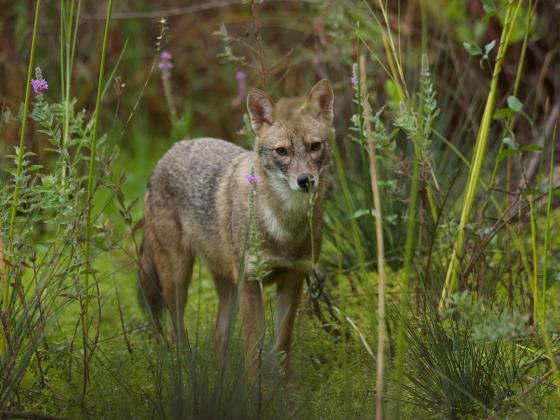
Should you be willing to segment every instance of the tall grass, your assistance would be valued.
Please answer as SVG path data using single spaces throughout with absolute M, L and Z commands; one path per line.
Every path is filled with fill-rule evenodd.
M 441 297 L 439 306 L 442 311 L 449 297 L 457 288 L 458 273 L 460 269 L 460 260 L 463 255 L 464 238 L 466 226 L 469 222 L 476 197 L 481 175 L 482 166 L 485 158 L 493 115 L 497 92 L 498 80 L 501 73 L 504 59 L 511 35 L 512 29 L 523 1 L 519 0 L 515 3 L 507 3 L 504 23 L 492 76 L 490 87 L 475 144 L 473 155 L 465 188 L 465 193 L 455 245 L 451 256 Z
M 423 313 L 424 320 L 406 321 L 408 369 L 406 375 L 409 381 L 406 385 L 405 399 L 427 416 L 443 416 L 447 418 L 461 418 L 465 416 L 487 417 L 513 393 L 512 385 L 520 381 L 525 370 L 531 368 L 524 365 L 526 351 L 506 342 L 486 342 L 473 340 L 471 328 L 458 320 L 451 320 L 449 325 L 442 323 L 436 318 L 437 313 Z
M 71 100 L 71 84 L 73 64 L 74 60 L 76 47 L 81 8 L 81 0 L 78 0 L 77 6 L 75 0 L 70 0 L 69 5 L 67 0 L 61 2 L 60 7 L 60 64 L 61 96 L 64 106 L 63 146 L 70 141 Z M 61 169 L 63 174 L 62 178 L 64 179 L 67 171 L 66 165 L 63 165 Z
M 369 102 L 369 98 L 367 94 L 367 82 L 366 63 L 365 56 L 362 54 L 359 59 L 361 91 L 364 92 L 362 106 L 365 124 L 371 186 L 373 193 L 373 208 L 375 212 L 375 224 L 377 255 L 378 285 L 378 323 L 377 328 L 378 332 L 377 339 L 378 344 L 376 362 L 377 367 L 376 378 L 376 419 L 380 420 L 384 418 L 383 403 L 384 395 L 385 345 L 386 339 L 385 322 L 385 296 L 386 290 L 385 257 L 383 227 L 383 216 L 377 166 L 373 132 L 370 120 L 372 115 Z
M 378 8 L 381 14 L 380 19 L 370 7 L 370 14 L 375 20 L 382 37 L 388 67 L 384 66 L 380 58 L 374 54 L 374 57 L 397 87 L 397 97 L 400 102 L 400 112 L 394 125 L 403 130 L 411 143 L 414 155 L 412 159 L 412 168 L 406 225 L 406 235 L 404 243 L 403 268 L 400 278 L 401 293 L 400 304 L 405 312 L 409 309 L 408 304 L 413 264 L 413 260 L 417 247 L 415 243 L 418 227 L 418 197 L 421 184 L 420 177 L 421 166 L 428 167 L 435 182 L 435 177 L 431 168 L 428 156 L 432 123 L 438 113 L 437 106 L 429 77 L 429 67 L 426 54 L 422 54 L 421 79 L 422 86 L 418 93 L 418 97 L 416 103 L 408 90 L 403 68 L 399 41 L 395 42 L 389 19 L 387 6 L 379 1 Z M 396 402 L 396 418 L 400 417 L 400 403 L 403 380 L 404 358 L 406 339 L 404 332 L 404 317 L 400 317 L 397 329 L 395 371 L 397 392 L 395 396 Z M 425 181 L 422 185 L 426 192 L 427 201 L 431 216 L 435 222 L 437 215 L 431 185 Z M 372 48 L 363 40 L 368 50 L 373 53 Z M 423 43 L 426 36 L 423 29 Z
M 314 260 L 312 278 L 298 317 L 290 372 L 280 380 L 274 355 L 266 352 L 275 328 L 267 323 L 258 351 L 262 369 L 255 383 L 247 378 L 239 326 L 233 315 L 222 360 L 213 350 L 212 334 L 215 299 L 209 272 L 197 262 L 187 313 L 188 348 L 160 341 L 142 319 L 135 299 L 133 274 L 137 259 L 134 234 L 141 228 L 140 200 L 151 169 L 183 117 L 169 108 L 173 128 L 152 130 L 147 118 L 132 118 L 147 105 L 139 100 L 154 87 L 149 82 L 158 60 L 141 74 L 143 60 L 130 76 L 124 70 L 121 90 L 114 95 L 109 86 L 118 71 L 106 71 L 113 2 L 108 0 L 97 76 L 95 106 L 91 114 L 76 111 L 83 76 L 72 86 L 82 38 L 90 21 L 79 16 L 88 10 L 80 0 L 64 0 L 60 5 L 60 100 L 54 103 L 51 92 L 31 100 L 27 81 L 20 146 L 13 158 L 9 185 L 0 185 L 0 227 L 6 239 L 4 284 L 2 306 L 2 351 L 0 355 L 0 416 L 44 416 L 43 412 L 63 417 L 122 418 L 362 418 L 376 414 L 376 418 L 458 417 L 558 417 L 558 344 L 552 321 L 558 318 L 554 277 L 559 264 L 551 257 L 557 248 L 553 147 L 545 176 L 547 187 L 527 189 L 527 218 L 517 218 L 503 210 L 493 191 L 502 161 L 489 162 L 492 109 L 501 92 L 498 81 L 518 15 L 523 15 L 522 1 L 508 2 L 490 90 L 484 89 L 475 70 L 456 74 L 445 58 L 455 40 L 447 33 L 436 34 L 438 18 L 429 2 L 419 1 L 422 24 L 419 55 L 414 31 L 408 43 L 405 11 L 380 1 L 370 7 L 360 2 L 307 3 L 301 17 L 321 17 L 328 30 L 312 52 L 303 41 L 286 62 L 298 66 L 315 53 L 336 88 L 337 107 L 346 108 L 354 91 L 357 111 L 349 129 L 340 117 L 337 138 L 331 140 L 337 182 L 328 204 L 321 260 Z M 204 80 L 196 68 L 186 68 L 184 81 L 177 71 L 157 95 L 176 95 L 178 104 L 183 86 L 195 116 L 191 135 L 219 133 L 218 120 L 236 120 L 226 98 L 234 69 L 227 65 L 208 70 Z M 261 10 L 257 44 L 268 51 L 255 68 L 266 69 L 269 89 L 294 91 L 312 76 L 283 76 L 283 60 L 276 61 L 283 43 L 270 34 L 291 12 L 276 12 L 272 3 Z M 39 166 L 31 162 L 28 119 L 33 119 L 37 135 L 46 137 L 52 154 Z M 133 138 L 120 158 L 112 158 L 113 131 L 101 134 L 110 113 L 121 139 Z M 484 189 L 500 220 L 494 221 L 473 214 L 480 186 Z M 481 99 L 487 101 L 472 160 L 465 158 L 470 151 L 470 117 L 478 114 Z M 523 65 L 531 40 L 526 25 L 512 94 L 521 93 Z M 27 77 L 31 78 L 34 51 L 44 46 L 36 31 L 40 5 L 37 1 Z M 211 97 L 198 100 L 207 83 L 223 86 L 220 109 Z M 457 161 L 470 171 L 465 195 L 461 178 L 447 174 Z M 140 77 L 143 90 L 130 104 L 122 93 Z M 216 15 L 238 23 L 248 11 L 241 6 Z M 141 55 L 135 41 L 130 43 L 135 54 L 122 50 L 115 67 Z M 452 267 L 455 280 L 445 287 L 445 304 L 438 310 L 440 287 Z M 123 125 L 108 98 L 132 109 Z M 358 85 L 351 87 L 349 66 L 358 56 Z M 123 20 L 121 24 L 143 31 L 153 23 Z M 517 115 L 510 113 L 504 121 L 505 132 L 514 131 Z M 308 36 L 316 36 L 296 19 L 289 24 Z M 270 294 L 263 288 L 265 311 L 274 312 Z M 247 251 L 258 258 L 259 242 L 253 237 Z M 505 249 L 510 237 L 522 261 Z M 516 167 L 506 168 L 506 185 L 511 184 Z M 455 201 L 460 202 L 461 223 L 455 224 Z M 370 107 L 379 100 L 388 103 L 375 114 Z M 537 21 L 536 9 L 530 7 L 526 22 Z M 252 48 L 255 34 L 240 38 Z M 346 41 L 357 34 L 358 49 Z M 176 51 L 175 65 L 181 66 L 181 51 Z M 235 34 L 228 45 L 236 54 Z M 462 263 L 468 264 L 468 274 L 461 273 Z M 462 98 L 468 101 L 468 109 L 460 108 Z M 118 16 L 127 19 L 125 4 Z M 344 142 L 351 128 L 353 142 Z M 483 163 L 493 163 L 486 174 Z
M 98 125 L 101 111 L 101 104 L 103 96 L 104 78 L 107 50 L 108 39 L 113 5 L 113 0 L 108 0 L 107 4 L 105 24 L 98 76 L 97 91 L 92 130 L 86 196 L 86 226 L 84 244 L 84 255 L 87 267 L 84 278 L 86 297 L 84 302 L 81 306 L 82 327 L 83 335 L 83 349 L 84 353 L 83 362 L 83 387 L 82 394 L 84 399 L 89 378 L 89 360 L 92 358 L 88 351 L 92 351 L 89 346 L 88 340 L 89 332 L 89 323 L 88 316 L 90 285 L 91 263 L 90 245 L 92 234 L 92 209 L 94 204 L 93 198 L 95 179 L 95 167 L 97 156 Z
M 11 202 L 6 250 L 5 255 L 9 258 L 13 258 L 13 247 L 15 223 L 19 201 L 19 194 L 20 190 L 23 186 L 22 172 L 25 154 L 25 144 L 31 89 L 31 84 L 34 67 L 34 62 L 38 25 L 40 13 L 40 1 L 36 0 L 36 4 L 28 65 L 22 121 L 19 145 L 17 151 L 17 158 L 14 187 Z M 13 296 L 12 288 L 10 284 L 10 279 L 15 271 L 13 267 L 8 267 L 3 288 L 2 312 L 7 320 L 11 318 L 9 313 L 10 303 Z M 5 321 L 7 325 L 4 325 L 4 333 L 0 339 L 0 354 L 4 354 L 8 349 L 9 321 Z
M 554 185 L 554 159 L 556 146 L 553 142 L 551 149 L 550 160 L 550 169 L 548 177 L 546 213 L 545 214 L 543 254 L 542 273 L 542 287 L 539 291 L 538 256 L 538 248 L 536 218 L 535 211 L 531 197 L 529 197 L 530 207 L 531 236 L 532 240 L 534 277 L 532 283 L 534 298 L 534 318 L 537 322 L 551 367 L 551 370 L 556 382 L 556 385 L 560 387 L 560 372 L 554 348 L 549 336 L 547 317 L 547 298 L 549 267 L 549 261 L 548 259 L 550 239 L 550 226 L 552 199 L 553 190 L 558 187 Z

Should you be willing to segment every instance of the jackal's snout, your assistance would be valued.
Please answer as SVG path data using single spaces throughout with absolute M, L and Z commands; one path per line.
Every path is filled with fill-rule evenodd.
M 301 189 L 305 190 L 309 190 L 313 189 L 315 182 L 315 178 L 312 174 L 308 173 L 303 173 L 297 177 L 297 184 Z
M 317 189 L 319 185 L 319 177 L 318 172 L 315 174 L 309 171 L 302 171 L 298 172 L 290 176 L 289 173 L 285 178 L 285 179 L 291 190 L 298 192 L 305 193 L 311 192 Z

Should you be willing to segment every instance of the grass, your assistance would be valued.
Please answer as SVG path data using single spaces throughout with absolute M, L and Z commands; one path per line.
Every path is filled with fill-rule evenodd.
M 313 66 L 327 66 L 337 91 L 337 137 L 332 139 L 334 187 L 326 211 L 321 258 L 310 274 L 296 328 L 289 377 L 280 379 L 270 347 L 273 334 L 274 290 L 265 288 L 266 327 L 262 374 L 256 382 L 246 378 L 238 320 L 228 341 L 228 370 L 219 365 L 212 340 L 217 303 L 211 277 L 200 260 L 195 265 L 186 316 L 190 345 L 177 347 L 158 336 L 136 300 L 136 275 L 142 213 L 141 200 L 153 166 L 174 141 L 183 136 L 211 135 L 217 121 L 234 125 L 231 108 L 195 93 L 181 94 L 179 54 L 174 55 L 176 67 L 156 86 L 157 56 L 168 44 L 168 21 L 160 21 L 160 34 L 148 67 L 135 67 L 138 88 L 126 94 L 120 68 L 140 61 L 129 52 L 150 49 L 130 38 L 119 52 L 111 51 L 111 0 L 107 1 L 99 55 L 91 75 L 95 100 L 81 113 L 75 100 L 84 82 L 73 75 L 84 59 L 80 54 L 83 30 L 82 1 L 67 0 L 46 10 L 60 12 L 59 67 L 60 98 L 52 90 L 31 100 L 30 86 L 35 52 L 44 57 L 46 41 L 37 37 L 41 2 L 37 1 L 31 40 L 23 112 L 16 120 L 21 128 L 16 154 L 0 162 L 7 172 L 0 187 L 0 236 L 6 239 L 0 263 L 8 266 L 3 278 L 0 367 L 0 418 L 52 415 L 63 418 L 306 418 L 442 418 L 555 418 L 559 416 L 558 335 L 553 326 L 560 322 L 559 262 L 554 258 L 560 246 L 558 187 L 554 178 L 554 133 L 540 148 L 522 143 L 524 120 L 536 131 L 548 112 L 528 105 L 539 95 L 528 93 L 520 107 L 497 81 L 512 59 L 505 52 L 522 41 L 513 90 L 515 99 L 522 90 L 531 23 L 545 19 L 530 1 L 528 11 L 520 0 L 499 5 L 484 1 L 486 17 L 475 24 L 498 23 L 502 35 L 495 57 L 488 53 L 481 63 L 492 64 L 492 75 L 450 69 L 449 56 L 468 57 L 461 43 L 427 24 L 460 22 L 453 1 L 438 13 L 421 1 L 420 47 L 405 35 L 415 21 L 382 2 L 372 6 L 350 1 L 298 9 L 298 17 L 321 16 L 329 30 L 318 43 L 324 47 Z M 229 27 L 220 31 L 227 47 L 221 56 L 253 72 L 254 80 L 265 80 L 270 89 L 291 91 L 311 83 L 311 74 L 294 79 L 286 69 L 318 52 L 296 41 L 292 57 L 279 55 L 273 27 L 287 15 L 254 3 L 245 10 L 252 31 L 238 38 Z M 505 197 L 499 189 L 508 188 L 535 152 L 543 162 L 534 182 Z M 31 152 L 28 117 L 47 157 L 35 158 Z M 228 64 L 207 68 L 217 84 L 227 85 Z M 164 112 L 152 119 L 149 104 L 155 94 Z M 515 141 L 492 147 L 492 138 L 509 133 Z M 204 76 L 191 72 L 192 86 L 204 86 Z M 494 108 L 509 109 L 506 118 L 495 118 Z M 500 164 L 504 149 L 509 155 L 505 174 Z M 474 34 L 469 27 L 461 27 L 456 34 Z M 234 13 L 225 20 L 235 22 L 242 16 Z M 358 47 L 349 46 L 345 39 L 357 39 Z M 3 107 L 2 124 L 11 119 Z M 472 38 L 467 48 L 478 54 Z M 352 86 L 352 70 L 360 83 Z M 235 130 L 245 127 L 240 117 Z M 307 35 L 304 25 L 293 26 Z
M 466 190 L 455 247 L 451 256 L 440 303 L 440 309 L 444 308 L 447 298 L 457 288 L 459 265 L 459 261 L 463 254 L 464 238 L 466 226 L 469 222 L 480 180 L 482 167 L 488 145 L 491 123 L 494 112 L 496 97 L 498 78 L 501 73 L 504 58 L 511 33 L 511 28 L 514 26 L 522 1 L 518 1 L 516 5 L 512 3 L 508 4 L 504 21 L 504 25 L 499 45 L 496 59 L 496 63 L 493 70 L 492 79 L 478 134 L 466 186 Z
M 92 212 L 95 177 L 95 169 L 97 157 L 98 127 L 100 117 L 102 97 L 104 83 L 108 36 L 111 22 L 111 18 L 113 6 L 113 0 L 108 0 L 107 7 L 99 70 L 97 80 L 98 80 L 97 91 L 90 144 L 90 148 L 85 207 L 86 205 L 86 225 L 84 243 L 84 257 L 86 261 L 86 270 L 84 274 L 84 285 L 86 293 L 85 301 L 80 303 L 81 310 L 83 338 L 83 373 L 82 398 L 85 398 L 86 389 L 89 378 L 89 361 L 91 358 L 89 354 L 90 348 L 88 344 L 89 338 L 89 322 L 88 313 L 90 305 L 90 293 L 91 257 L 90 245 L 92 234 Z M 66 89 L 69 90 L 69 83 L 67 83 Z M 73 1 L 71 9 L 73 9 Z
M 27 74 L 27 80 L 25 92 L 24 108 L 19 146 L 17 150 L 17 154 L 15 180 L 11 202 L 9 217 L 6 253 L 9 257 L 12 253 L 15 222 L 19 198 L 19 193 L 21 186 L 21 179 L 25 150 L 25 143 L 30 100 L 31 84 L 34 67 L 34 60 L 40 9 L 40 2 L 37 2 L 36 7 L 33 28 L 32 40 L 31 44 Z M 3 293 L 2 306 L 2 312 L 8 312 L 13 292 L 9 280 L 9 272 L 5 277 L 0 275 L 0 280 L 2 280 Z M 0 338 L 0 354 L 4 354 L 7 350 L 7 339 L 5 335 Z

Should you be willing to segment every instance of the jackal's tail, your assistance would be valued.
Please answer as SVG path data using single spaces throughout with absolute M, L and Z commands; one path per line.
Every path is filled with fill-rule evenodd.
M 164 304 L 159 278 L 157 270 L 148 238 L 145 235 L 140 250 L 140 264 L 138 272 L 138 300 L 140 304 L 145 310 L 158 331 L 162 332 L 161 317 Z

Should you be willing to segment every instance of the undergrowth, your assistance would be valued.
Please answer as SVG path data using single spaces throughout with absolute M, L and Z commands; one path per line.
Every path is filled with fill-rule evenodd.
M 541 91 L 523 93 L 520 89 L 529 41 L 541 16 L 535 1 L 481 1 L 481 18 L 466 24 L 460 2 L 450 2 L 439 10 L 420 0 L 416 39 L 405 17 L 382 1 L 305 3 L 300 16 L 322 16 L 314 24 L 317 47 L 302 44 L 281 56 L 268 19 L 285 18 L 285 12 L 252 1 L 238 6 L 249 18 L 246 32 L 226 23 L 219 27 L 212 42 L 220 48 L 218 72 L 236 72 L 233 100 L 218 111 L 198 97 L 179 93 L 177 57 L 168 50 L 174 28 L 166 18 L 151 24 L 158 38 L 146 47 L 129 39 L 116 54 L 110 47 L 112 1 L 105 4 L 105 31 L 95 49 L 96 101 L 84 101 L 78 71 L 84 18 L 81 0 L 63 0 L 57 5 L 37 1 L 31 42 L 23 42 L 28 60 L 25 102 L 20 113 L 3 105 L 0 127 L 20 126 L 18 147 L 2 143 L 0 202 L 0 282 L 2 289 L 0 348 L 0 417 L 113 418 L 311 419 L 337 418 L 402 418 L 558 418 L 560 402 L 558 363 L 560 213 L 558 209 L 557 131 L 548 120 L 558 110 Z M 197 260 L 187 307 L 188 345 L 180 346 L 157 334 L 135 298 L 142 214 L 141 202 L 150 173 L 160 156 L 176 140 L 205 134 L 217 116 L 234 124 L 240 144 L 254 144 L 247 117 L 231 118 L 246 94 L 249 81 L 275 93 L 309 84 L 313 72 L 290 77 L 289 65 L 309 61 L 317 78 L 331 76 L 337 97 L 337 136 L 331 139 L 333 191 L 327 204 L 321 258 L 308 274 L 302 307 L 299 312 L 289 373 L 283 378 L 269 349 L 273 338 L 274 290 L 265 289 L 266 331 L 262 348 L 263 370 L 256 382 L 246 376 L 238 320 L 230 332 L 226 367 L 220 364 L 213 337 L 216 302 L 213 284 L 203 263 Z M 57 68 L 44 64 L 47 44 L 36 32 L 40 19 L 53 23 L 54 11 L 59 27 Z M 137 71 L 140 88 L 126 99 L 122 68 L 139 51 L 147 51 L 149 66 Z M 153 89 L 166 111 L 153 125 L 143 100 Z M 259 281 L 267 273 L 259 252 L 260 242 L 251 229 L 250 248 Z M 506 88 L 502 70 L 515 51 L 515 82 Z M 444 27 L 457 24 L 456 39 L 428 24 L 428 15 Z M 487 23 L 499 28 L 498 39 L 485 39 L 480 33 Z M 387 301 L 386 315 L 376 307 Z M 457 71 L 457 54 L 464 60 Z

